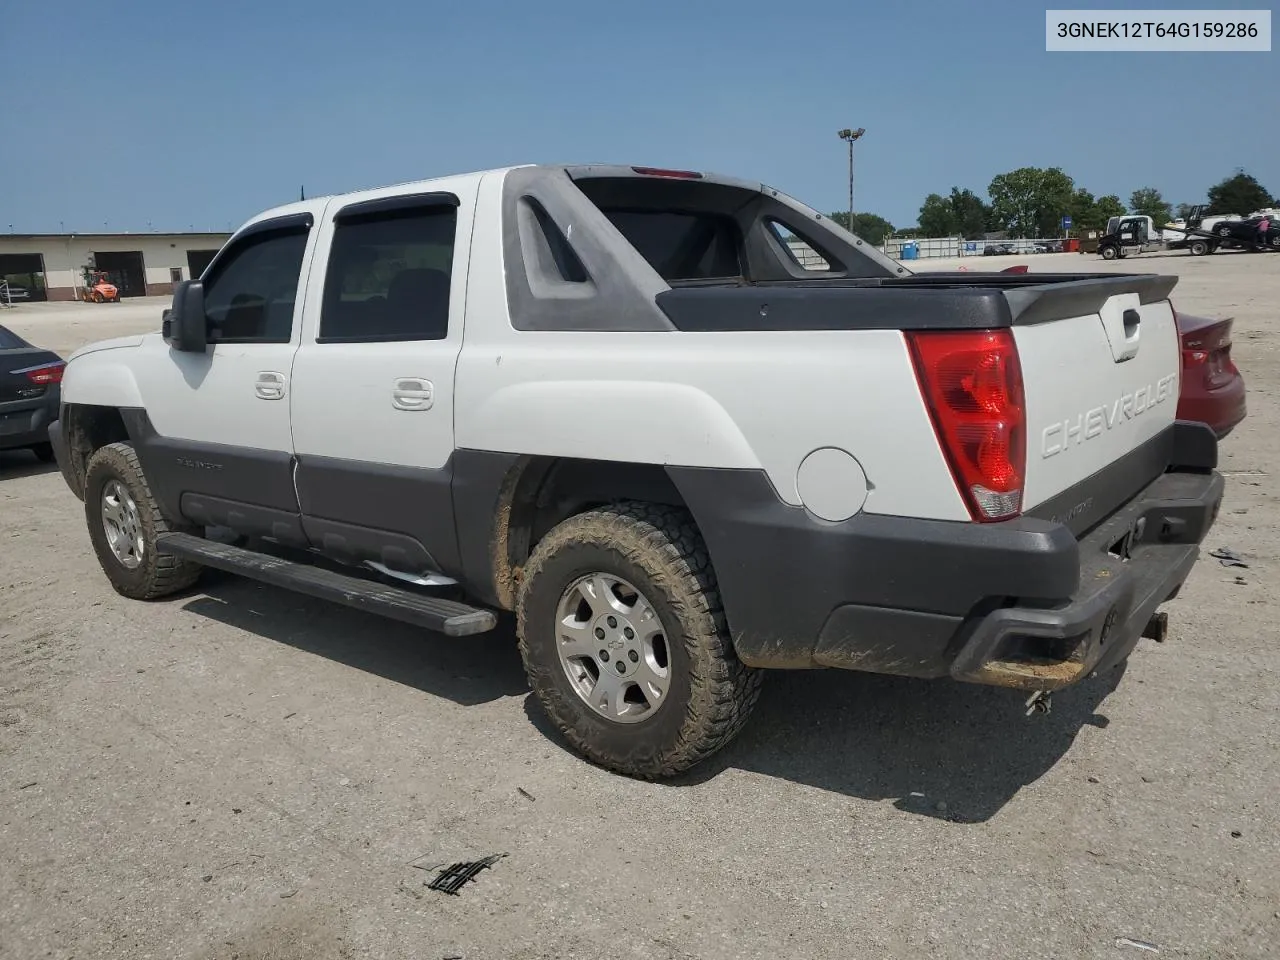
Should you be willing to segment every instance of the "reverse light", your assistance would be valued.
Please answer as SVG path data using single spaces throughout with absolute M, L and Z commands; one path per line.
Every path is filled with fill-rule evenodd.
M 1016 344 L 1009 329 L 983 330 L 963 331 L 923 331 L 906 333 L 921 391 L 930 412 L 936 434 L 973 519 L 982 522 L 1008 519 L 1021 513 L 1026 463 L 1026 422 L 1023 381 Z
M 42 386 L 61 384 L 65 367 L 65 362 L 59 361 L 57 362 L 11 371 L 12 374 L 23 374 L 34 384 Z

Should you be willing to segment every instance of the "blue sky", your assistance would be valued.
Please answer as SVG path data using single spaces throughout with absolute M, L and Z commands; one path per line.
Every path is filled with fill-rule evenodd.
M 867 128 L 857 150 L 855 206 L 904 226 L 913 223 L 924 195 L 962 185 L 984 193 L 992 175 L 1024 165 L 1057 165 L 1098 195 L 1155 185 L 1170 202 L 1202 200 L 1207 187 L 1242 166 L 1280 193 L 1279 54 L 1046 54 L 1043 4 L 1000 0 L 953 2 L 642 0 L 609 3 L 370 0 L 360 3 L 222 0 L 195 5 L 139 0 L 110 5 L 64 0 L 55 4 L 9 4 L 0 34 L 0 90 L 5 91 L 5 140 L 0 146 L 0 231 L 59 230 L 227 229 L 266 207 L 296 199 L 302 183 L 311 196 L 518 162 L 626 162 L 705 169 L 762 180 L 826 211 L 847 205 L 847 155 L 835 132 L 846 125 Z M 1249 5 L 1166 2 L 1153 7 L 1229 8 Z

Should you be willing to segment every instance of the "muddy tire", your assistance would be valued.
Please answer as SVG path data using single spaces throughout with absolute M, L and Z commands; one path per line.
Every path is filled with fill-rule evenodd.
M 655 780 L 677 775 L 711 756 L 738 736 L 758 698 L 763 674 L 739 662 L 729 635 L 709 557 L 697 529 L 682 509 L 639 503 L 622 503 L 571 517 L 549 532 L 538 544 L 524 570 L 516 606 L 519 645 L 532 690 L 546 713 L 569 744 L 592 762 L 628 776 Z
M 117 592 L 132 599 L 152 600 L 190 588 L 200 576 L 201 566 L 156 552 L 156 539 L 159 534 L 176 529 L 161 516 L 131 444 L 119 442 L 102 447 L 92 456 L 87 467 L 84 503 L 89 535 L 103 571 Z

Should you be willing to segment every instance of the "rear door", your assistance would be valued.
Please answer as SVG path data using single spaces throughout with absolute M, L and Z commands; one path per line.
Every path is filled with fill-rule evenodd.
M 476 196 L 474 182 L 458 181 L 433 192 L 410 195 L 373 191 L 328 208 L 319 239 L 322 252 L 310 277 L 303 340 L 294 364 L 291 403 L 297 486 L 305 531 L 312 544 L 346 562 L 369 562 L 394 572 L 415 575 L 457 568 L 457 544 L 453 518 L 451 461 L 454 445 L 454 377 L 462 339 L 471 224 Z

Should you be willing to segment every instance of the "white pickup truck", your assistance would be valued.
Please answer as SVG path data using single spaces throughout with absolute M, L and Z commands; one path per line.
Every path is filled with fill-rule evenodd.
M 1167 276 L 912 273 L 815 212 L 768 186 L 693 172 L 610 166 L 525 166 L 298 202 L 256 216 L 231 238 L 202 276 L 176 290 L 161 332 L 91 344 L 69 359 L 52 439 L 65 481 L 84 503 L 90 536 L 105 574 L 121 595 L 151 600 L 192 586 L 202 567 L 215 567 L 460 637 L 495 628 L 498 611 L 512 611 L 532 690 L 565 738 L 592 761 L 636 777 L 670 777 L 712 754 L 738 733 L 756 700 L 764 668 L 839 668 L 1008 686 L 1034 698 L 1121 663 L 1143 635 L 1164 640 L 1165 616 L 1157 611 L 1188 577 L 1223 496 L 1215 436 L 1206 426 L 1175 421 L 1181 362 Z M 817 255 L 796 258 L 796 238 Z

